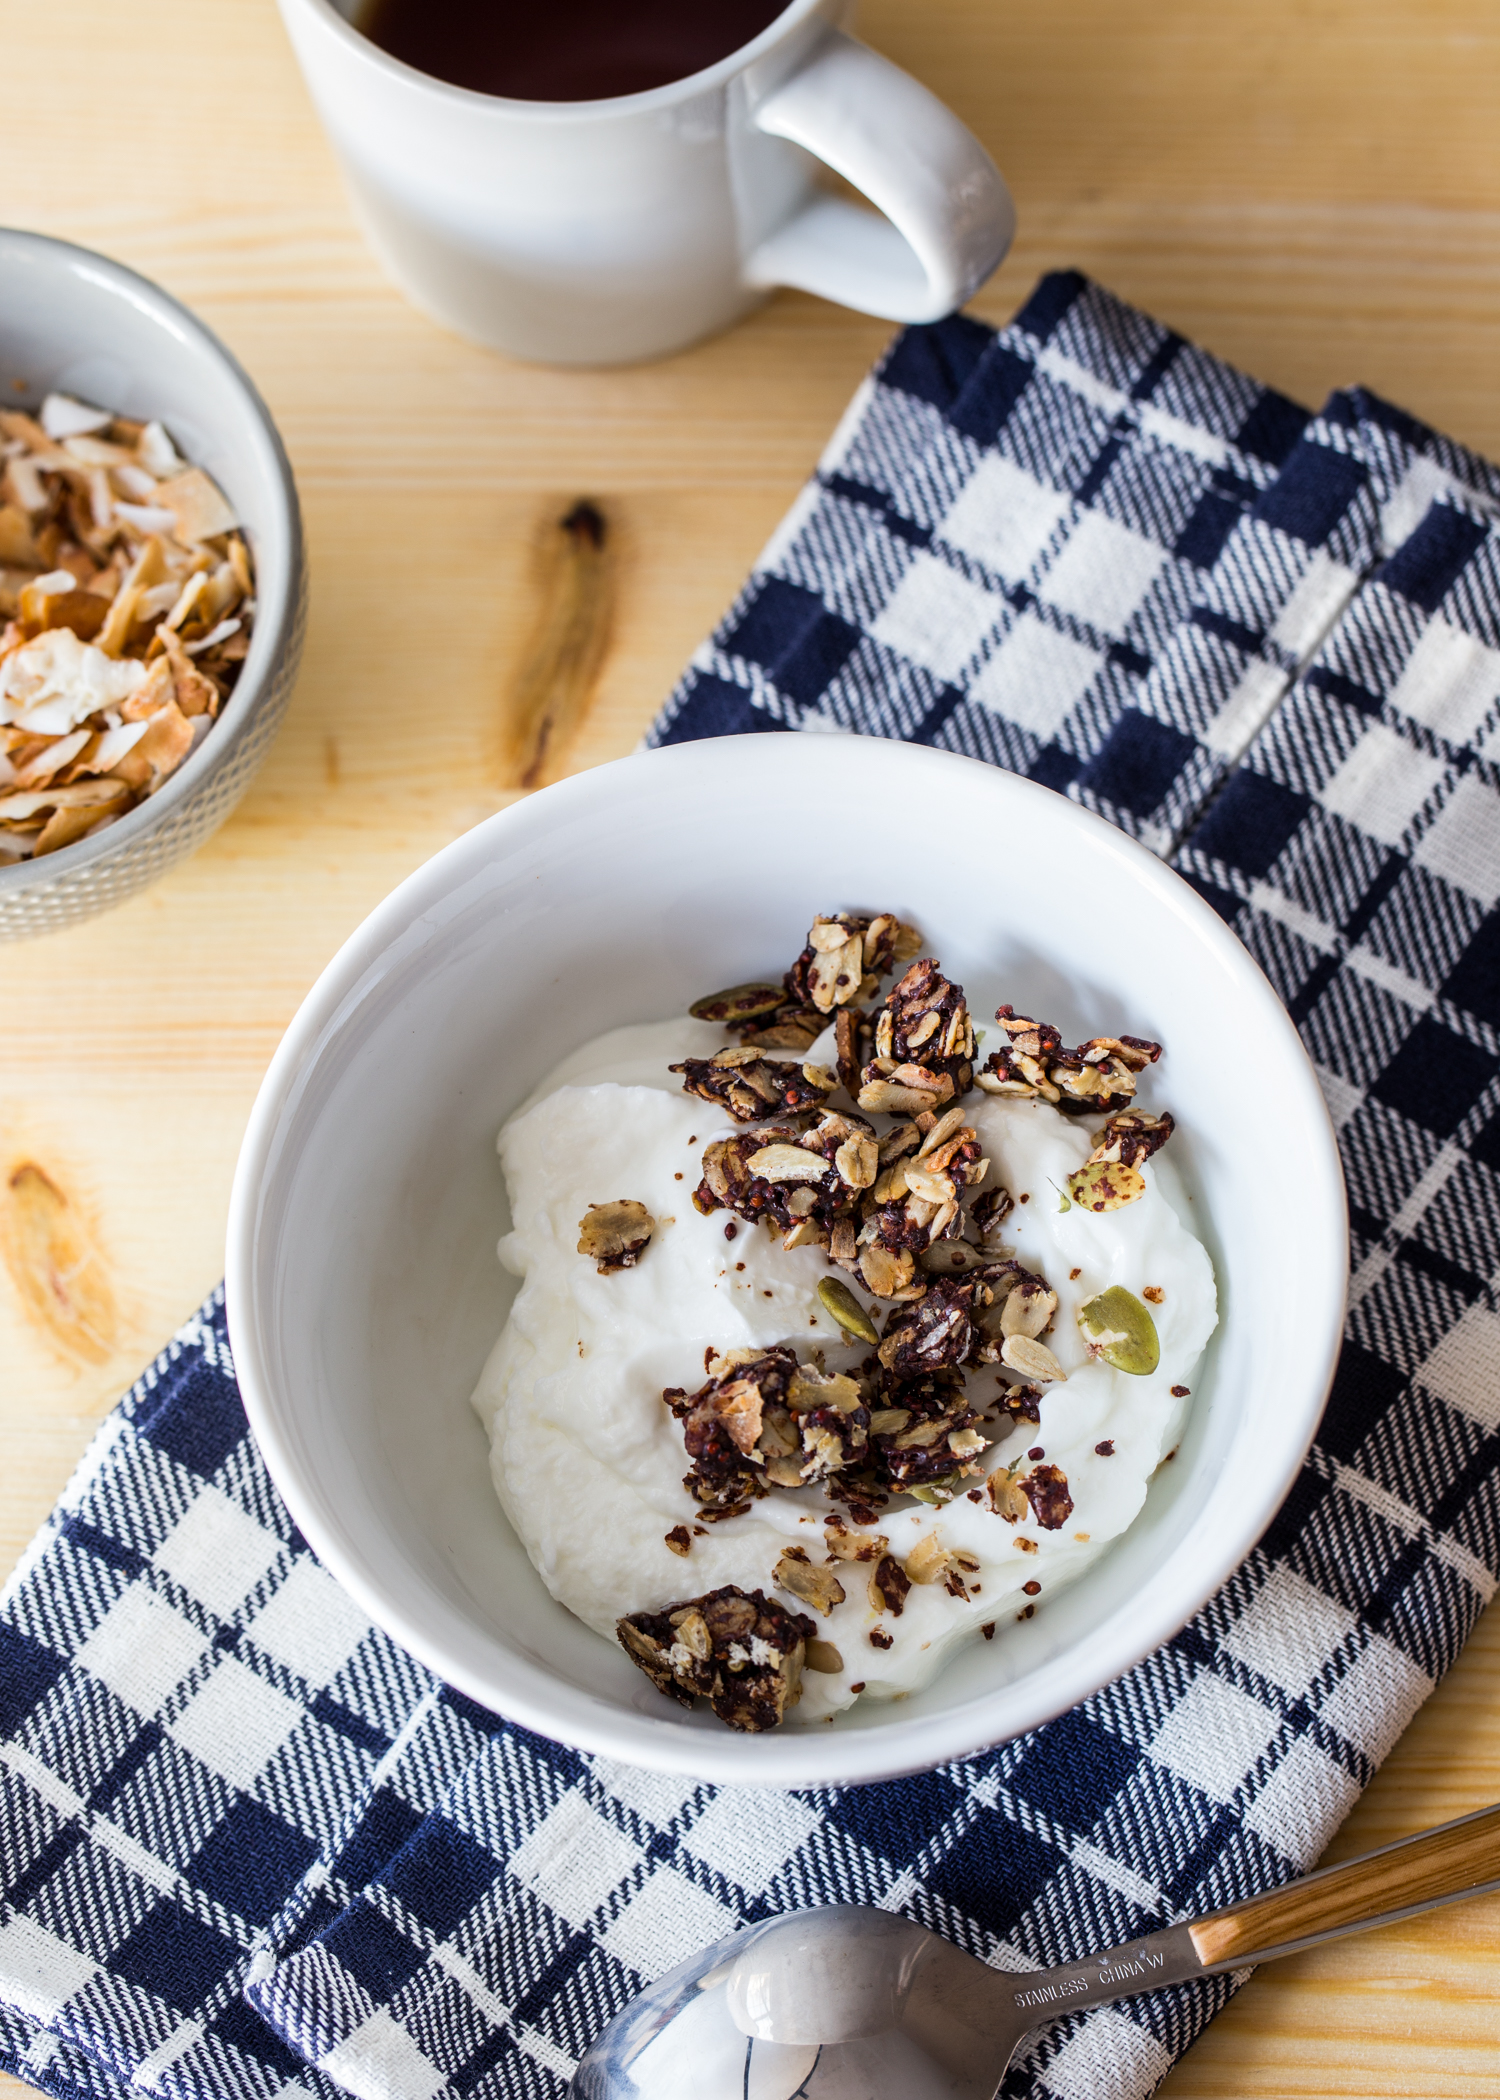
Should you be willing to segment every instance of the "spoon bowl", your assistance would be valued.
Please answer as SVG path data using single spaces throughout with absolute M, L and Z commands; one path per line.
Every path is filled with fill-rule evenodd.
M 1050 1970 L 1022 1973 L 995 1970 L 911 1920 L 867 1906 L 827 1906 L 777 1917 L 720 1941 L 639 1993 L 606 2027 L 578 2065 L 569 2100 L 991 2100 L 1024 2036 L 1063 2013 L 1258 1962 L 1500 1887 L 1500 1807 L 1492 1807 L 1193 1921 L 1181 1922 Z
M 717 1943 L 643 1992 L 606 2028 L 580 2065 L 570 2092 L 578 2100 L 795 2100 L 991 2100 L 1012 2050 L 1036 2016 L 1016 2014 L 1008 2047 L 1002 2035 L 1007 1980 L 910 1920 L 862 1906 L 831 1906 L 774 1919 Z

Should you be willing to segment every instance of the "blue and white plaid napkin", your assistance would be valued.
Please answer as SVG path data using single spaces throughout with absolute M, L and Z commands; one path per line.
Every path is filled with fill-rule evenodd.
M 1212 900 L 1253 951 L 1299 1022 L 1338 1122 L 1354 1217 L 1355 1264 L 1346 1348 L 1318 1442 L 1284 1509 L 1246 1565 L 1175 1641 L 1073 1712 L 1001 1750 L 903 1782 L 841 1792 L 740 1793 L 642 1773 L 527 1735 L 445 1689 L 361 1619 L 298 1538 L 247 1434 L 217 1300 L 188 1325 L 111 1418 L 0 1602 L 0 2062 L 57 2096 L 255 2100 L 346 2091 L 368 2100 L 558 2100 L 581 2048 L 634 1989 L 738 1922 L 833 1899 L 901 1908 L 998 1967 L 1029 1967 L 1279 1883 L 1309 1867 L 1473 1626 L 1500 1569 L 1500 728 L 1500 473 L 1374 398 L 1344 391 L 1314 419 L 1075 275 L 1057 275 L 999 336 L 963 317 L 904 333 L 856 398 L 821 466 L 653 732 L 660 742 L 765 727 L 887 735 L 960 749 L 1047 782 L 1151 843 Z M 1059 2021 L 1010 2074 L 1007 2095 L 1140 2100 L 1232 1990 L 1223 1978 Z

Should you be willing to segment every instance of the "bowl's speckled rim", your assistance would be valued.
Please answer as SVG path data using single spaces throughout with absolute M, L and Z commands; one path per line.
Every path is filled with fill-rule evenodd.
M 193 342 L 225 371 L 244 402 L 249 443 L 260 450 L 281 500 L 280 528 L 286 535 L 284 586 L 273 601 L 262 594 L 260 563 L 256 563 L 257 609 L 251 647 L 241 674 L 212 732 L 155 794 L 101 833 L 39 860 L 20 861 L 0 869 L 0 901 L 104 862 L 153 829 L 193 795 L 234 749 L 294 635 L 305 558 L 301 513 L 291 464 L 271 413 L 248 374 L 219 338 L 182 303 L 132 269 L 82 246 L 23 230 L 0 227 L 0 270 L 15 250 L 43 256 L 145 311 L 172 332 Z

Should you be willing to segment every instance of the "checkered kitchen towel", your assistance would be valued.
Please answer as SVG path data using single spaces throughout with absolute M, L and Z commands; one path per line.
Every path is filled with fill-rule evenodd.
M 1073 1712 L 999 1751 L 900 1783 L 841 1792 L 742 1793 L 647 1775 L 526 1735 L 444 1689 L 360 1618 L 297 1537 L 247 1435 L 217 1301 L 186 1327 L 109 1422 L 0 1605 L 0 2054 L 10 2069 L 60 2096 L 158 2092 L 205 2100 L 348 2091 L 372 2100 L 555 2100 L 596 2027 L 642 1983 L 741 1921 L 833 1899 L 898 1907 L 1000 1967 L 1032 1966 L 1279 1883 L 1310 1865 L 1471 1628 L 1500 1569 L 1500 910 L 1500 474 L 1365 393 L 1338 393 L 1314 419 L 1075 276 L 1055 276 L 1000 336 L 962 317 L 905 333 L 858 396 L 813 480 L 657 725 L 656 741 L 787 726 L 903 737 L 965 751 L 1044 780 L 1152 843 L 1234 924 L 1296 1016 L 1338 1121 L 1354 1219 L 1355 1264 L 1346 1348 L 1318 1442 L 1281 1516 L 1230 1585 L 1166 1648 Z M 1059 2021 L 1010 2074 L 1006 2094 L 1128 2100 L 1147 2094 L 1232 1989 L 1224 1978 Z

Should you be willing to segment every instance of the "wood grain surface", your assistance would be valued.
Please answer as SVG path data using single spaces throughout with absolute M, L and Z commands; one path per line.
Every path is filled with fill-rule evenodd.
M 0 1556 L 9 1565 L 55 1497 L 94 1424 L 221 1272 L 228 1183 L 250 1100 L 279 1035 L 317 971 L 377 899 L 434 850 L 521 790 L 505 784 L 628 751 L 788 504 L 889 328 L 797 295 L 780 295 L 735 332 L 650 368 L 567 373 L 513 365 L 447 336 L 401 303 L 361 244 L 270 0 L 0 0 L 0 217 L 109 251 L 186 299 L 241 356 L 281 422 L 306 506 L 315 596 L 305 670 L 281 739 L 240 813 L 196 858 L 126 907 L 77 930 L 0 951 Z M 947 99 L 991 148 L 1019 198 L 1018 245 L 974 310 L 1004 319 L 1043 268 L 1074 264 L 1310 405 L 1338 383 L 1361 380 L 1490 454 L 1500 454 L 1500 17 L 1490 0 L 1067 0 L 865 0 L 863 32 Z M 1500 1900 L 1491 1898 L 1264 1968 L 1166 2083 L 1170 2097 L 1459 2095 L 1500 2100 Z M 1491 1615 L 1361 1802 L 1329 1856 L 1340 1857 L 1500 1799 L 1500 1626 Z M 75 1297 L 61 1305 L 38 1267 L 65 1252 Z M 549 678 L 561 704 L 550 728 L 537 695 Z M 581 502 L 607 527 L 593 547 Z
M 1500 1806 L 1491 1806 L 1350 1861 L 1331 1864 L 1207 1918 L 1189 1928 L 1192 1942 L 1204 1966 L 1237 1967 L 1310 1940 L 1404 1911 L 1459 1899 L 1500 1882 Z

